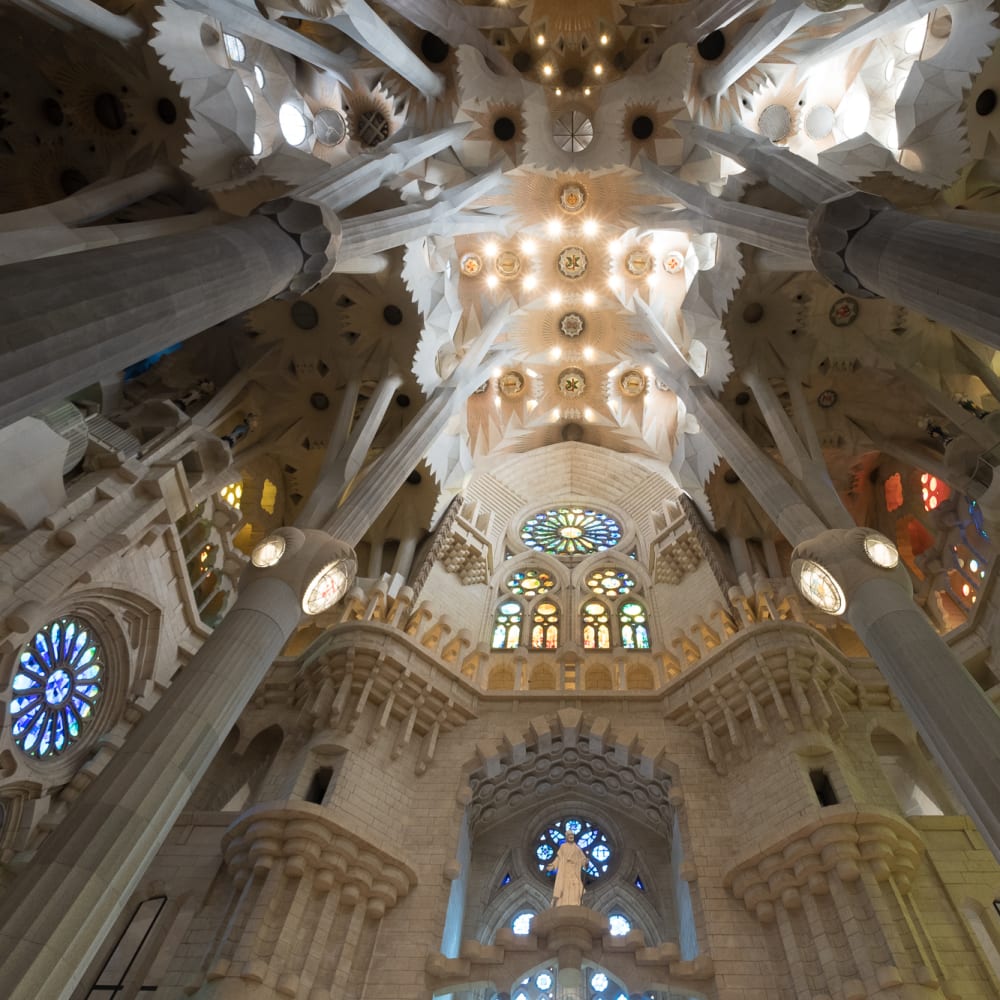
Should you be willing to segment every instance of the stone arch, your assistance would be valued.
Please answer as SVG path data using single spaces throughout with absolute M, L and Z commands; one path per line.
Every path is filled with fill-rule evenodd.
M 499 930 L 510 927 L 511 922 L 519 912 L 529 910 L 536 914 L 548 908 L 551 903 L 550 895 L 545 892 L 545 887 L 533 879 L 521 877 L 511 884 L 509 894 L 499 894 L 486 906 L 479 930 L 478 937 L 484 944 L 492 942 Z
M 532 665 L 529 676 L 528 685 L 529 690 L 556 690 L 558 686 L 558 666 L 550 662 Z
M 597 690 L 613 690 L 614 684 L 611 669 L 605 665 L 598 664 L 588 666 L 585 671 L 584 678 L 584 690 L 590 691 Z
M 247 785 L 247 793 L 244 802 L 252 797 L 281 747 L 284 737 L 283 731 L 276 723 L 260 731 L 249 741 L 241 740 L 239 730 L 233 727 L 189 802 L 189 808 L 214 811 L 224 809 L 237 794 Z M 244 743 L 246 748 L 240 754 L 239 749 Z
M 636 663 L 627 665 L 626 672 L 626 688 L 629 690 L 654 690 L 655 686 L 655 679 L 652 671 L 647 665 L 639 663 Z
M 970 932 L 980 958 L 985 962 L 987 970 L 992 974 L 995 985 L 1000 985 L 1000 914 L 993 910 L 992 902 L 985 903 L 971 897 L 966 897 L 959 906 L 959 910 Z M 1000 899 L 1000 885 L 993 898 Z
M 491 668 L 488 678 L 487 686 L 487 690 L 492 691 L 501 691 L 514 690 L 515 684 L 515 670 L 512 664 L 507 663 L 497 665 Z

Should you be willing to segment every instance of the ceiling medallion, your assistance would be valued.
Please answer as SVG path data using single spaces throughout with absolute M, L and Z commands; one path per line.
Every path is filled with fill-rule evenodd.
M 829 310 L 829 317 L 831 324 L 837 327 L 845 327 L 851 325 L 856 319 L 859 313 L 859 304 L 855 298 L 844 296 L 835 301 Z
M 561 208 L 568 213 L 577 213 L 585 206 L 587 198 L 586 190 L 579 184 L 575 183 L 571 183 L 564 186 L 559 193 L 559 203 Z
M 820 407 L 826 409 L 831 408 L 838 402 L 838 393 L 833 389 L 828 388 L 820 392 L 817 398 L 817 402 Z
M 483 259 L 479 254 L 472 252 L 464 254 L 460 260 L 460 269 L 463 276 L 470 277 L 476 277 L 482 272 L 483 266 Z
M 520 372 L 513 370 L 509 370 L 498 377 L 497 383 L 500 391 L 505 397 L 512 398 L 519 396 L 524 391 L 525 385 L 525 378 Z
M 663 267 L 666 272 L 672 275 L 680 274 L 684 269 L 685 261 L 685 255 L 677 250 L 672 250 L 667 252 L 663 259 Z
M 571 312 L 562 316 L 559 322 L 560 333 L 569 338 L 574 338 L 582 334 L 585 328 L 585 322 L 583 317 L 579 313 Z
M 586 382 L 584 374 L 579 368 L 568 368 L 559 373 L 558 380 L 558 388 L 561 394 L 568 398 L 579 398 L 586 391 Z
M 653 259 L 650 253 L 644 247 L 635 247 L 626 256 L 624 261 L 626 269 L 631 276 L 636 277 L 641 277 L 646 275 L 650 272 L 653 263 Z
M 497 272 L 502 278 L 509 279 L 516 277 L 521 269 L 521 261 L 519 256 L 515 252 L 508 250 L 504 250 L 497 254 L 495 261 L 495 268 Z
M 623 395 L 630 397 L 637 397 L 643 394 L 646 388 L 646 380 L 644 375 L 640 371 L 632 369 L 622 374 L 619 380 L 619 384 Z
M 567 246 L 560 251 L 558 259 L 558 269 L 563 276 L 572 280 L 578 279 L 586 273 L 588 262 L 587 256 L 582 248 L 575 246 Z

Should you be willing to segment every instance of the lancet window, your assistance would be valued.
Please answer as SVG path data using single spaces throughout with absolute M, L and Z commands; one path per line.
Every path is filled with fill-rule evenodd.
M 531 633 L 531 648 L 536 650 L 545 649 L 557 649 L 559 641 L 559 608 L 553 603 L 547 600 L 536 605 L 533 615 L 533 621 Z
M 505 600 L 499 604 L 495 618 L 492 645 L 492 649 L 512 649 L 517 647 L 520 643 L 523 615 L 521 606 L 517 601 Z
M 618 613 L 622 646 L 627 649 L 649 649 L 650 645 L 645 608 L 636 601 L 630 600 L 620 605 Z
M 592 600 L 584 604 L 582 616 L 582 636 L 584 648 L 590 650 L 606 650 L 611 648 L 610 611 L 603 602 Z

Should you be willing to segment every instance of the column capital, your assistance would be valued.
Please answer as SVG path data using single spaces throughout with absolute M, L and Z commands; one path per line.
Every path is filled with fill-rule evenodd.
M 302 254 L 303 260 L 301 268 L 291 279 L 285 289 L 277 294 L 277 298 L 295 298 L 309 291 L 333 272 L 342 240 L 342 229 L 339 217 L 320 200 L 304 195 L 294 195 L 263 203 L 255 209 L 253 214 L 262 215 L 271 219 L 296 242 Z
M 908 599 L 912 597 L 912 583 L 906 570 L 899 560 L 898 552 L 893 542 L 877 531 L 863 527 L 829 529 L 799 544 L 793 550 L 791 560 L 791 574 L 797 588 L 813 605 L 832 615 L 844 614 L 853 597 L 864 584 L 876 579 L 895 583 Z
M 285 583 L 298 596 L 302 612 L 307 615 L 317 615 L 327 610 L 343 597 L 352 584 L 357 572 L 357 560 L 353 547 L 321 530 L 283 527 L 275 530 L 255 547 L 251 556 L 251 564 L 240 579 L 239 590 L 246 591 L 256 580 L 273 579 Z
M 817 271 L 842 291 L 863 298 L 879 297 L 877 292 L 865 286 L 857 275 L 852 272 L 846 260 L 849 245 L 858 233 L 877 215 L 893 207 L 886 199 L 860 191 L 853 191 L 825 200 L 809 215 L 807 228 L 810 256 Z

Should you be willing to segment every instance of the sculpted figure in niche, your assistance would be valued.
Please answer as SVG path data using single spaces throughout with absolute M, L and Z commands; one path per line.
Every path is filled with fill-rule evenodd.
M 584 890 L 581 870 L 587 865 L 587 858 L 583 851 L 575 844 L 575 833 L 569 829 L 566 834 L 566 839 L 560 846 L 555 859 L 548 867 L 549 871 L 556 870 L 556 876 L 552 904 L 556 906 L 580 906 Z

